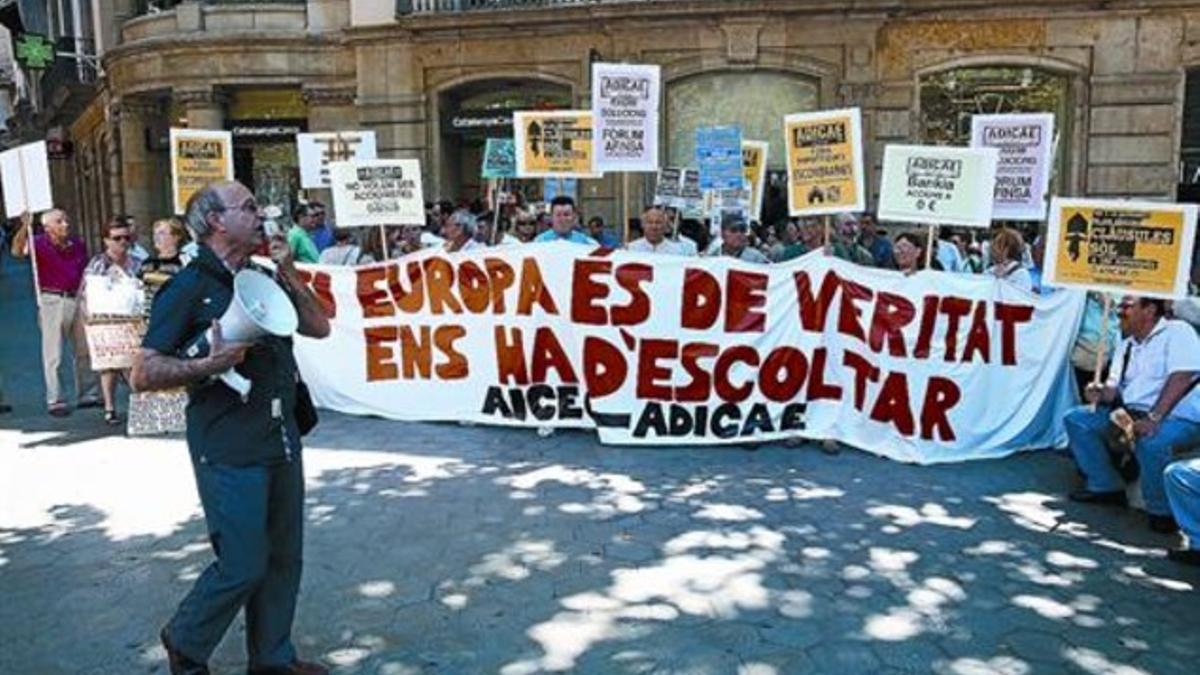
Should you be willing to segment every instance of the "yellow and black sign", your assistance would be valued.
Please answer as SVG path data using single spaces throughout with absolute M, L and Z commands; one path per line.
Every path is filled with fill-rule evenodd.
M 749 205 L 750 219 L 756 221 L 761 221 L 761 210 L 762 200 L 765 188 L 769 143 L 762 141 L 751 141 L 743 140 L 742 145 L 743 170 L 744 176 L 750 187 Z
M 171 128 L 170 133 L 170 147 L 174 204 L 175 214 L 183 214 L 191 196 L 213 181 L 233 180 L 232 137 L 229 131 L 192 130 Z
M 1197 209 L 1195 205 L 1104 200 L 1056 199 L 1052 203 L 1046 253 L 1045 283 L 1052 285 L 1074 286 L 1103 291 L 1162 297 L 1174 297 L 1186 295 L 1195 231 Z
M 514 112 L 515 143 L 517 154 L 517 176 L 523 178 L 596 178 L 600 175 L 593 172 L 593 117 L 591 111 Z
M 858 108 L 847 109 L 788 115 L 785 119 L 785 145 L 787 154 L 789 211 L 792 216 L 816 215 L 865 210 L 861 128 L 861 115 Z

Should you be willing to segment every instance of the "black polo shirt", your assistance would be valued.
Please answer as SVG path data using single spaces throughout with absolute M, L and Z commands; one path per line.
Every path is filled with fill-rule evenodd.
M 189 400 L 186 411 L 188 445 L 193 458 L 199 461 L 239 466 L 274 463 L 297 457 L 301 447 L 295 416 L 297 369 L 290 338 L 269 336 L 258 339 L 236 370 L 252 382 L 248 400 L 243 402 L 240 395 L 216 379 L 189 388 Z M 143 347 L 177 358 L 224 313 L 232 301 L 234 276 L 209 247 L 201 245 L 197 257 L 165 285 L 155 298 Z

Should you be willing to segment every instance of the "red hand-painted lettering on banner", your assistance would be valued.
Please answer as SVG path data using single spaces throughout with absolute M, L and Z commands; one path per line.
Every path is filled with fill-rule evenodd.
M 305 270 L 297 270 L 303 283 L 309 287 L 316 297 L 327 317 L 331 319 L 336 318 L 337 310 L 336 300 L 332 293 L 332 282 L 331 275 L 326 272 L 313 272 Z
M 434 328 L 429 326 L 388 325 L 364 328 L 366 370 L 368 382 L 399 379 L 412 380 L 417 379 L 430 380 L 435 372 L 440 379 L 447 380 L 466 379 L 469 375 L 468 363 L 464 354 L 456 348 L 455 343 L 467 333 L 463 327 L 454 325 L 445 325 Z M 435 365 L 435 351 L 443 360 Z
M 1004 303 L 995 303 L 995 318 L 1001 322 L 1002 364 L 1007 365 L 1015 365 L 1017 361 L 1016 349 L 1017 345 L 1016 336 L 1017 324 L 1030 322 L 1035 308 L 1027 305 L 1011 305 Z
M 765 293 L 769 279 L 766 274 L 733 270 L 729 270 L 727 277 L 728 298 L 726 309 L 725 331 L 730 333 L 765 332 L 766 315 L 758 309 L 766 305 Z
M 682 291 L 681 326 L 688 329 L 703 330 L 711 328 L 716 322 L 721 310 L 721 291 L 719 282 L 714 276 L 705 270 L 689 268 L 684 272 L 684 282 Z

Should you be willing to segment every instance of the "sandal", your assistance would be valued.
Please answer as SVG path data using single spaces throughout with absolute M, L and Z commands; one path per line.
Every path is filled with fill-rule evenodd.
M 118 413 L 114 410 L 105 410 L 104 417 L 105 423 L 110 426 L 114 426 L 119 425 L 121 421 Z

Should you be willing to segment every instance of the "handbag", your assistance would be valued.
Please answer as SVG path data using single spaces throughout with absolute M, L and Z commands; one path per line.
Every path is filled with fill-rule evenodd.
M 301 437 L 307 436 L 318 424 L 319 418 L 307 384 L 297 375 L 294 414 L 298 430 Z

